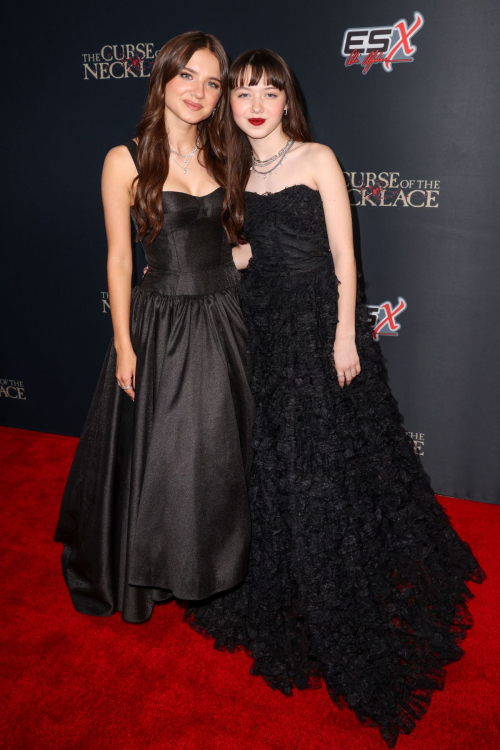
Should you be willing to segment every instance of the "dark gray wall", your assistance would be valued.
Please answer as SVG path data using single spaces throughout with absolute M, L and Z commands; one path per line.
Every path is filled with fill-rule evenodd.
M 111 331 L 109 311 L 103 301 L 106 290 L 106 248 L 99 188 L 101 165 L 108 149 L 130 138 L 139 119 L 147 87 L 147 77 L 107 78 L 108 67 L 99 68 L 99 81 L 83 65 L 85 60 L 92 69 L 103 45 L 149 44 L 140 51 L 157 50 L 172 36 L 196 27 L 219 35 L 232 57 L 248 47 L 269 46 L 283 55 L 295 70 L 305 95 L 316 139 L 331 146 L 356 185 L 372 182 L 365 173 L 390 173 L 397 188 L 385 190 L 384 202 L 398 205 L 380 205 L 384 176 L 366 189 L 365 203 L 354 208 L 355 231 L 368 302 L 374 307 L 403 298 L 408 306 L 396 319 L 401 325 L 397 336 L 380 335 L 394 392 L 437 493 L 500 503 L 498 382 L 500 366 L 497 316 L 499 271 L 498 214 L 495 185 L 498 173 L 498 113 L 496 43 L 500 6 L 492 0 L 471 3 L 465 0 L 407 2 L 395 1 L 279 3 L 272 0 L 256 13 L 254 4 L 194 0 L 189 4 L 125 1 L 103 5 L 20 4 L 11 13 L 3 70 L 7 116 L 4 122 L 4 260 L 0 396 L 1 421 L 5 425 L 75 435 L 80 433 Z M 340 47 L 347 28 L 390 26 L 404 18 L 410 25 L 419 10 L 425 23 L 411 40 L 417 47 L 412 63 L 396 63 L 388 74 L 378 62 L 364 76 L 359 65 L 345 66 Z M 112 70 L 117 76 L 124 72 L 118 63 Z

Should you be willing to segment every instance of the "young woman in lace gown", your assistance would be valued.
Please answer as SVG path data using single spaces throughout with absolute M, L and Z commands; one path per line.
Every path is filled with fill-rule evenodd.
M 219 41 L 210 35 L 192 31 L 169 41 L 159 52 L 152 71 L 144 115 L 138 127 L 138 139 L 110 150 L 103 169 L 103 198 L 108 244 L 108 278 L 114 337 L 107 354 L 65 490 L 55 539 L 64 544 L 63 571 L 75 608 L 84 614 L 109 615 L 118 610 L 128 622 L 141 622 L 150 616 L 155 602 L 173 597 L 199 600 L 240 583 L 246 571 L 250 536 L 247 484 L 250 464 L 249 444 L 253 412 L 245 329 L 237 293 L 239 278 L 221 219 L 226 182 L 223 128 L 229 61 Z M 150 266 L 147 276 L 131 292 L 132 258 L 131 214 Z
M 252 672 L 287 695 L 295 688 L 317 687 L 323 679 L 333 701 L 352 708 L 362 723 L 377 726 L 388 746 L 394 745 L 400 732 L 409 733 L 428 708 L 432 692 L 443 687 L 444 666 L 462 656 L 460 643 L 471 623 L 466 604 L 471 595 L 467 581 L 480 582 L 485 577 L 467 544 L 458 537 L 435 497 L 403 426 L 396 402 L 385 380 L 381 353 L 367 323 L 367 311 L 357 299 L 350 207 L 343 174 L 331 149 L 312 142 L 290 71 L 282 59 L 268 50 L 253 50 L 237 58 L 230 71 L 231 104 L 236 127 L 228 136 L 231 212 L 227 222 L 233 238 L 235 263 L 245 271 L 240 291 L 252 358 L 256 419 L 253 434 L 254 459 L 250 490 L 252 540 L 248 575 L 234 591 L 186 610 L 192 628 L 214 637 L 216 648 L 232 650 L 241 646 L 253 657 Z

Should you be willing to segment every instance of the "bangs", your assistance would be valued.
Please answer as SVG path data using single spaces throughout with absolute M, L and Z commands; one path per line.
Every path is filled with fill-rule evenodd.
M 230 69 L 229 82 L 230 89 L 246 86 L 254 86 L 258 84 L 262 81 L 268 86 L 272 86 L 280 90 L 285 90 L 286 86 L 285 73 L 282 67 L 276 59 L 264 50 L 260 50 L 253 53 L 249 58 L 237 60 Z

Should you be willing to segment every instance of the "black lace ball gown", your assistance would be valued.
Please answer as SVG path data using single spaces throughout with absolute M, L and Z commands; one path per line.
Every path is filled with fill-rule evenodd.
M 480 582 L 484 576 L 468 545 L 459 538 L 433 494 L 384 377 L 380 347 L 374 342 L 362 304 L 357 304 L 357 345 L 363 372 L 347 387 L 340 389 L 331 361 L 337 316 L 337 287 L 320 194 L 301 184 L 273 194 L 246 193 L 246 233 L 254 253 L 240 289 L 253 367 L 252 389 L 257 403 L 253 437 L 254 459 L 250 491 L 252 537 L 249 570 L 243 584 L 225 595 L 189 608 L 185 614 L 192 628 L 214 637 L 216 648 L 233 650 L 241 645 L 253 656 L 252 673 L 263 677 L 270 686 L 288 694 L 295 688 L 317 687 L 322 677 L 334 702 L 351 707 L 363 724 L 376 725 L 391 748 L 400 732 L 409 733 L 428 707 L 432 691 L 443 687 L 443 666 L 461 657 L 460 643 L 471 623 L 466 604 L 471 595 L 466 581 Z
M 135 403 L 118 387 L 115 376 L 116 352 L 111 342 L 65 489 L 55 539 L 64 544 L 63 571 L 75 608 L 84 614 L 109 615 L 118 610 L 126 621 L 139 622 L 149 618 L 155 602 L 172 598 L 201 599 L 239 584 L 247 570 L 250 530 L 247 484 L 251 460 L 250 442 L 254 408 L 249 379 L 246 332 L 237 292 L 240 276 L 233 263 L 230 246 L 220 220 L 224 191 L 220 188 L 202 198 L 168 190 L 163 195 L 164 224 L 156 240 L 144 248 L 150 271 L 131 294 L 131 339 L 137 358 Z M 133 141 L 127 144 L 135 162 L 138 148 Z

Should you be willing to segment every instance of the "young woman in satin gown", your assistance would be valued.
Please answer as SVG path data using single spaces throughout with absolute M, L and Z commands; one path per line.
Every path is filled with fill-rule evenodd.
M 330 148 L 312 142 L 291 73 L 282 59 L 268 50 L 253 50 L 237 58 L 230 71 L 231 104 L 236 128 L 228 136 L 231 223 L 235 261 L 240 269 L 248 265 L 239 291 L 249 335 L 256 413 L 253 440 L 254 458 L 250 487 L 252 538 L 248 575 L 234 591 L 188 609 L 186 616 L 192 627 L 215 638 L 215 648 L 233 650 L 241 646 L 253 657 L 252 672 L 286 694 L 324 682 L 334 703 L 351 707 L 362 723 L 378 727 L 386 743 L 393 747 L 400 732 L 409 733 L 428 708 L 432 692 L 443 687 L 444 666 L 462 656 L 460 643 L 471 623 L 466 604 L 471 595 L 467 581 L 480 582 L 485 577 L 468 545 L 458 537 L 430 487 L 384 377 L 381 352 L 367 323 L 368 314 L 357 298 L 350 206 L 343 174 Z
M 245 329 L 237 294 L 239 278 L 221 219 L 226 182 L 223 129 L 229 61 L 219 41 L 211 35 L 193 31 L 170 40 L 159 52 L 152 71 L 144 115 L 138 127 L 138 139 L 109 151 L 104 164 L 102 188 L 108 244 L 108 281 L 114 336 L 109 348 L 65 489 L 55 539 L 64 544 L 63 571 L 75 608 L 84 614 L 109 615 L 119 610 L 126 621 L 139 622 L 149 618 L 155 602 L 173 597 L 199 600 L 239 584 L 247 569 L 250 530 L 247 485 L 250 463 L 250 436 L 253 412 Z M 150 268 L 146 278 L 131 291 L 132 261 L 131 214 Z

